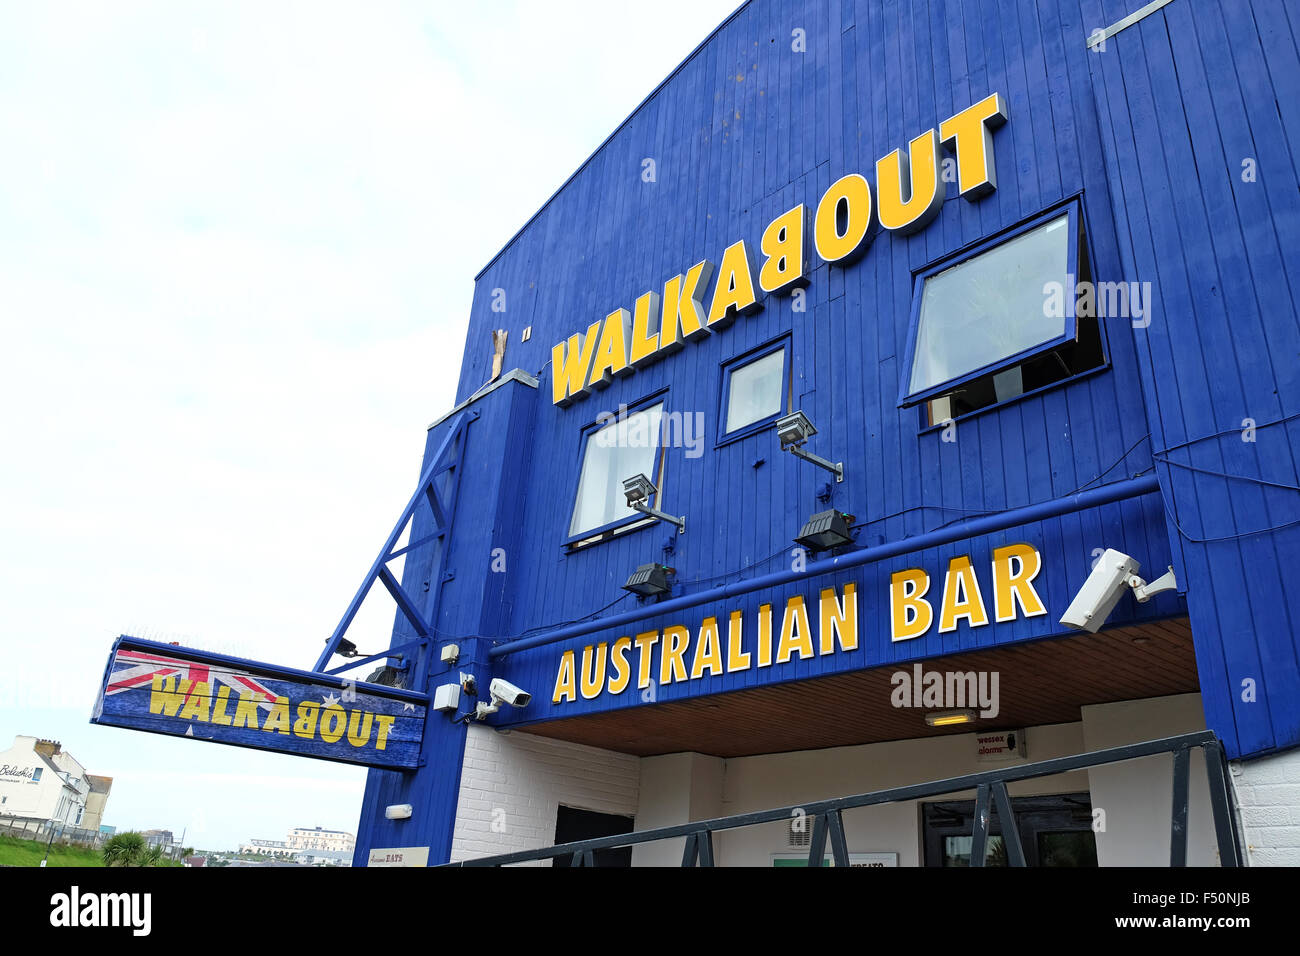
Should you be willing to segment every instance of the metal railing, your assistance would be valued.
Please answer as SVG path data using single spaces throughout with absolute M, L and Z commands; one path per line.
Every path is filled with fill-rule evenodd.
M 788 820 L 801 813 L 814 817 L 808 856 L 809 866 L 822 865 L 828 840 L 835 866 L 848 866 L 849 856 L 842 813 L 849 809 L 935 797 L 972 789 L 977 792 L 970 859 L 970 866 L 983 866 L 992 813 L 996 811 L 1010 866 L 1026 866 L 1026 859 L 1006 785 L 1010 783 L 1167 753 L 1173 754 L 1173 779 L 1170 866 L 1187 866 L 1190 752 L 1197 747 L 1203 751 L 1218 851 L 1222 867 L 1242 866 L 1241 848 L 1236 830 L 1223 745 L 1210 730 L 1071 756 L 1061 757 L 930 782 L 797 805 L 456 862 L 450 866 L 499 866 L 568 857 L 572 866 L 593 866 L 595 851 L 685 837 L 682 866 L 715 866 L 714 832 Z

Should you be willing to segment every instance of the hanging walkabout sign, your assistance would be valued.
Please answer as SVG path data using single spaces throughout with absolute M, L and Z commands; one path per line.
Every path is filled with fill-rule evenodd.
M 381 768 L 416 768 L 426 717 L 425 697 L 412 692 L 234 658 L 205 651 L 124 636 L 115 642 L 91 721 L 96 723 Z

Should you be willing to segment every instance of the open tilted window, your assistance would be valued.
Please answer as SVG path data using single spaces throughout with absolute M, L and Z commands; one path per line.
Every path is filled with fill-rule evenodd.
M 913 300 L 909 344 L 899 402 L 903 407 L 924 403 L 929 426 L 1050 386 L 1105 363 L 1099 328 L 1091 308 L 1077 309 L 1080 285 L 1091 280 L 1079 206 L 1075 204 L 1027 222 L 1013 232 L 919 273 Z
M 569 531 L 570 538 L 603 532 L 615 524 L 642 516 L 627 505 L 622 485 L 624 479 L 644 473 L 653 482 L 659 482 L 661 420 L 664 407 L 662 402 L 623 414 L 617 421 L 602 422 L 586 433 L 579 481 Z

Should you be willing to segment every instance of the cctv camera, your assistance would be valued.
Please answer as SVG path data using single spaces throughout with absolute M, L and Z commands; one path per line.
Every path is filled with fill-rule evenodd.
M 490 685 L 490 693 L 494 701 L 501 701 L 517 708 L 525 707 L 531 699 L 531 694 L 500 678 L 494 678 Z
M 1139 603 L 1144 603 L 1156 594 L 1176 588 L 1177 584 L 1173 569 L 1148 585 L 1138 574 L 1141 565 L 1132 557 L 1112 549 L 1106 549 L 1097 562 L 1088 578 L 1060 620 L 1061 624 L 1095 633 L 1100 629 L 1125 592 L 1132 589 Z
M 1129 578 L 1137 573 L 1140 568 L 1139 562 L 1127 555 L 1112 549 L 1106 549 L 1096 563 L 1088 578 L 1060 620 L 1061 624 L 1095 633 L 1101 628 L 1119 600 L 1129 588 Z

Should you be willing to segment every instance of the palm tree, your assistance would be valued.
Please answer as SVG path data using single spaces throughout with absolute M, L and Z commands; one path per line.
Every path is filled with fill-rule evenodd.
M 160 866 L 164 858 L 163 848 L 159 845 L 149 845 L 139 832 L 128 832 L 114 835 L 105 843 L 102 854 L 105 867 L 138 866 Z
M 113 835 L 105 844 L 102 853 L 104 863 L 106 867 L 121 866 L 138 866 L 147 848 L 143 836 L 136 832 L 127 832 Z

